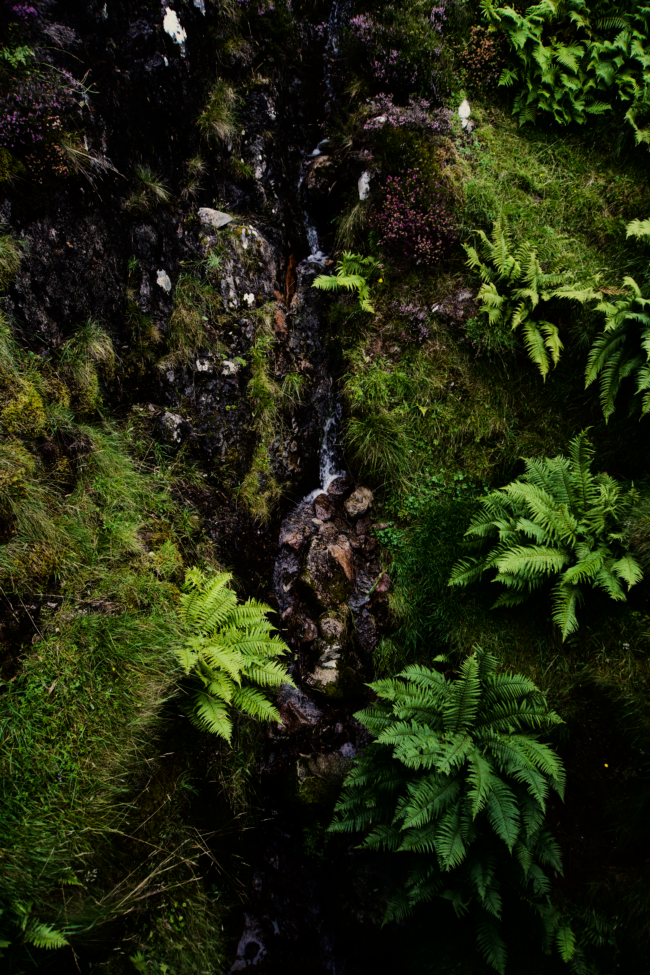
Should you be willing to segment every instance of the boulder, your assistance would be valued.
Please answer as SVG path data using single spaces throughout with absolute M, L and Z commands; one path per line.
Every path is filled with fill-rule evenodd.
M 289 685 L 283 685 L 280 692 L 278 703 L 278 708 L 282 724 L 288 732 L 294 732 L 302 728 L 315 726 L 322 716 L 322 712 L 312 700 L 300 689 Z
M 210 227 L 214 229 L 219 229 L 227 225 L 232 222 L 234 218 L 225 212 L 205 207 L 198 209 L 198 216 L 200 221 L 203 226 Z
M 331 500 L 324 493 L 317 496 L 313 503 L 315 516 L 323 522 L 330 520 L 336 513 L 336 509 Z
M 373 494 L 367 487 L 358 487 L 344 504 L 347 514 L 352 518 L 357 518 L 366 514 L 373 502 Z
M 327 494 L 336 499 L 342 498 L 350 493 L 354 485 L 354 483 L 348 474 L 344 474 L 336 477 L 331 481 L 327 488 Z

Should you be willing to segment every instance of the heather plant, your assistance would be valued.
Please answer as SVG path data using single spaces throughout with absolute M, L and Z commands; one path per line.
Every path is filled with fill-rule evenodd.
M 438 7 L 428 15 L 420 11 L 389 5 L 381 9 L 381 18 L 364 13 L 352 17 L 349 25 L 351 34 L 362 53 L 362 59 L 370 76 L 375 90 L 404 94 L 415 92 L 440 99 L 437 90 L 437 64 L 441 52 L 440 43 L 440 33 L 444 19 L 444 11 Z
M 428 183 L 418 171 L 409 169 L 404 176 L 389 176 L 382 205 L 373 215 L 373 223 L 383 247 L 401 264 L 412 262 L 418 265 L 429 265 L 440 262 L 456 240 L 454 221 L 447 210 L 445 199 L 445 186 L 439 182 Z
M 68 72 L 62 71 L 39 73 L 31 71 L 22 77 L 14 79 L 9 90 L 0 97 L 0 145 L 21 156 L 35 149 L 41 149 L 61 133 L 64 120 L 75 109 L 83 95 L 83 85 Z
M 450 112 L 443 108 L 434 108 L 431 102 L 415 97 L 411 99 L 409 104 L 405 106 L 394 105 L 392 96 L 381 94 L 372 99 L 367 100 L 367 111 L 370 116 L 363 126 L 365 131 L 378 131 L 387 126 L 394 128 L 405 128 L 419 130 L 433 134 L 446 135 L 451 131 Z

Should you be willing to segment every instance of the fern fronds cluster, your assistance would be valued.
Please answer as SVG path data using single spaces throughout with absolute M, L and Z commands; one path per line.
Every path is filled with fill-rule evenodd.
M 279 636 L 272 636 L 273 625 L 268 618 L 270 607 L 251 598 L 241 605 L 230 587 L 231 573 L 221 573 L 209 578 L 196 567 L 187 571 L 180 607 L 180 616 L 188 635 L 185 643 L 176 653 L 187 675 L 192 674 L 200 685 L 193 695 L 191 716 L 199 728 L 218 734 L 230 742 L 232 733 L 231 708 L 236 708 L 259 720 L 280 721 L 279 713 L 260 688 L 265 689 L 293 683 L 285 665 L 279 658 L 289 650 Z
M 401 852 L 410 868 L 404 885 L 389 902 L 387 920 L 403 918 L 418 905 L 439 897 L 450 901 L 459 915 L 464 914 L 471 899 L 477 906 L 477 942 L 487 962 L 499 972 L 505 971 L 506 949 L 499 932 L 504 894 L 511 888 L 537 908 L 550 934 L 557 936 L 559 921 L 548 900 L 549 884 L 546 868 L 561 873 L 560 849 L 543 825 L 549 792 L 563 794 L 564 772 L 559 756 L 541 740 L 541 733 L 561 722 L 532 681 L 521 675 L 498 674 L 496 659 L 479 648 L 464 661 L 455 680 L 418 664 L 406 668 L 398 677 L 371 683 L 379 704 L 355 715 L 375 738 L 346 779 L 330 831 L 366 833 L 362 847 Z
M 623 293 L 621 297 L 610 301 L 602 300 L 595 309 L 605 314 L 605 322 L 603 330 L 593 343 L 588 359 L 585 378 L 587 387 L 598 378 L 600 386 L 600 396 L 604 416 L 607 421 L 615 409 L 615 402 L 623 381 L 629 377 L 633 378 L 636 388 L 636 394 L 641 397 L 641 416 L 650 412 L 650 308 L 650 299 L 644 297 L 640 287 L 632 277 L 626 276 L 623 283 Z M 633 220 L 627 227 L 627 236 L 650 238 L 650 220 Z
M 346 290 L 357 292 L 360 310 L 374 314 L 374 308 L 370 299 L 370 279 L 377 276 L 381 271 L 383 265 L 373 257 L 365 257 L 345 251 L 337 264 L 335 275 L 319 275 L 314 281 L 312 286 L 320 290 L 337 292 Z
M 637 142 L 650 142 L 648 87 L 650 80 L 650 8 L 638 6 L 631 12 L 593 21 L 585 0 L 544 0 L 522 11 L 488 0 L 481 0 L 483 16 L 492 28 L 502 30 L 510 48 L 511 60 L 500 76 L 499 85 L 516 88 L 513 111 L 522 123 L 534 123 L 538 113 L 549 114 L 558 124 L 585 123 L 589 117 L 617 109 L 633 129 Z
M 483 550 L 479 555 L 461 560 L 454 566 L 449 584 L 465 586 L 480 579 L 486 573 L 507 590 L 494 602 L 494 607 L 520 605 L 535 591 L 552 583 L 553 620 L 560 628 L 564 639 L 579 627 L 576 612 L 588 588 L 599 588 L 616 601 L 625 601 L 627 591 L 643 577 L 642 568 L 625 543 L 625 522 L 639 497 L 634 487 L 624 492 L 616 480 L 605 473 L 593 475 L 591 468 L 594 452 L 585 430 L 569 444 L 569 457 L 526 459 L 525 475 L 479 500 L 483 508 L 472 521 L 465 535 Z
M 479 273 L 482 284 L 477 296 L 480 303 L 479 314 L 488 329 L 508 328 L 512 331 L 521 330 L 528 355 L 545 380 L 551 367 L 557 366 L 563 346 L 557 325 L 541 316 L 542 308 L 555 299 L 584 303 L 599 296 L 592 289 L 576 283 L 570 271 L 547 272 L 543 270 L 537 253 L 527 240 L 515 245 L 504 214 L 494 224 L 491 240 L 483 231 L 479 231 L 479 249 L 463 244 L 468 257 L 467 266 Z

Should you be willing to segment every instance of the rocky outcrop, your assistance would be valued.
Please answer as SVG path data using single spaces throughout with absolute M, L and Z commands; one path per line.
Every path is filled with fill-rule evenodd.
M 338 496 L 323 492 L 299 504 L 282 525 L 279 541 L 280 549 L 275 571 L 274 586 L 283 622 L 299 654 L 301 675 L 305 685 L 334 698 L 345 698 L 359 693 L 359 686 L 378 638 L 378 628 L 387 613 L 388 576 L 382 572 L 377 543 L 372 530 L 371 507 L 374 499 L 368 487 L 359 486 L 345 502 Z

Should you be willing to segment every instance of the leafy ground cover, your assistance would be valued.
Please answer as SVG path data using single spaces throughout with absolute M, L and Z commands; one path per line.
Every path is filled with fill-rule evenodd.
M 499 590 L 487 579 L 460 592 L 448 585 L 455 561 L 463 555 L 463 534 L 480 509 L 478 498 L 524 474 L 523 458 L 552 458 L 567 451 L 570 440 L 586 428 L 596 447 L 597 470 L 635 484 L 641 498 L 621 529 L 641 565 L 646 565 L 645 510 L 648 452 L 630 381 L 620 387 L 623 397 L 606 423 L 595 385 L 584 389 L 589 351 L 605 322 L 596 300 L 549 302 L 550 316 L 564 349 L 544 380 L 508 328 L 499 349 L 474 300 L 485 277 L 470 267 L 461 245 L 477 248 L 482 230 L 489 238 L 497 221 L 506 220 L 516 247 L 535 251 L 546 274 L 562 268 L 611 302 L 619 300 L 626 274 L 647 285 L 647 252 L 626 234 L 629 222 L 644 218 L 649 205 L 646 148 L 618 138 L 603 120 L 582 129 L 543 121 L 520 126 L 507 91 L 493 84 L 507 59 L 507 47 L 492 42 L 475 54 L 473 48 L 485 31 L 478 8 L 473 29 L 456 7 L 443 31 L 447 41 L 439 55 L 440 102 L 453 113 L 469 94 L 472 126 L 464 130 L 458 118 L 452 136 L 407 126 L 361 126 L 366 108 L 358 101 L 336 122 L 342 147 L 346 134 L 374 155 L 373 191 L 368 202 L 343 201 L 346 245 L 385 258 L 384 285 L 376 295 L 374 317 L 355 313 L 340 300 L 330 313 L 339 328 L 345 365 L 341 381 L 347 412 L 346 444 L 349 463 L 380 493 L 386 522 L 379 532 L 393 581 L 393 630 L 374 654 L 377 671 L 388 678 L 414 663 L 429 666 L 435 654 L 451 652 L 456 667 L 476 645 L 496 655 L 503 673 L 521 672 L 536 682 L 565 722 L 550 735 L 567 764 L 566 803 L 552 803 L 550 817 L 565 858 L 564 877 L 554 880 L 554 901 L 570 920 L 577 943 L 566 955 L 574 971 L 609 972 L 619 966 L 642 967 L 650 932 L 644 924 L 647 846 L 637 819 L 646 802 L 648 603 L 646 580 L 631 591 L 626 604 L 609 603 L 604 593 L 587 599 L 586 626 L 562 641 L 548 605 L 548 587 L 525 608 L 491 609 Z M 458 245 L 443 261 L 401 263 L 382 253 L 380 233 L 368 235 L 362 228 L 375 227 L 388 177 L 402 177 L 414 166 L 429 179 L 445 184 Z M 540 952 L 534 963 L 540 971 L 564 970 Z M 612 895 L 624 876 L 625 919 Z M 373 85 L 360 64 L 357 86 Z M 469 312 L 457 299 L 465 291 Z M 631 850 L 644 851 L 635 865 Z M 504 937 L 516 944 L 514 928 Z M 449 63 L 457 69 L 449 82 Z

